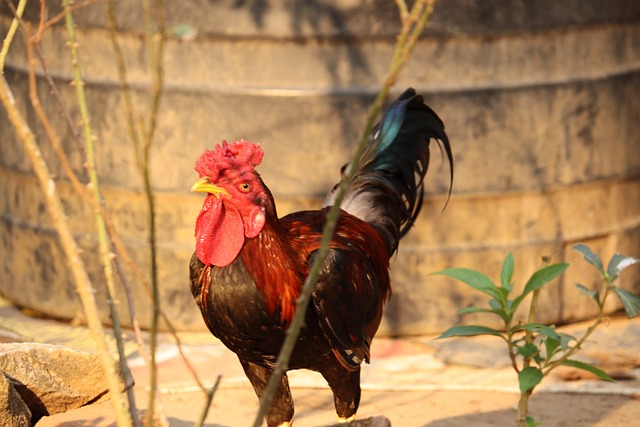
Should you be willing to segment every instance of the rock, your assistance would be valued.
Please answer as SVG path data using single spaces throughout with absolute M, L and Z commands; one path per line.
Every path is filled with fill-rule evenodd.
M 391 427 L 391 422 L 387 417 L 383 416 L 376 416 L 363 419 L 357 419 L 346 424 L 344 423 L 334 424 L 326 427 L 347 427 L 345 426 L 354 427 Z
M 31 426 L 31 422 L 32 414 L 28 407 L 16 390 L 12 379 L 0 373 L 0 420 L 2 420 L 2 426 L 9 427 L 27 427 Z
M 31 421 L 35 424 L 42 416 L 64 412 L 68 410 L 80 407 L 97 399 L 107 393 L 108 387 L 105 380 L 101 363 L 97 355 L 60 346 L 31 343 L 12 343 L 8 344 L 0 344 L 0 369 L 15 381 L 14 385 L 15 389 L 29 408 L 32 414 Z
M 502 368 L 512 365 L 506 350 L 507 348 L 504 341 L 494 336 L 474 336 L 472 337 L 456 337 L 443 340 L 430 341 L 429 344 L 437 348 L 436 359 L 448 364 L 470 366 L 480 368 Z

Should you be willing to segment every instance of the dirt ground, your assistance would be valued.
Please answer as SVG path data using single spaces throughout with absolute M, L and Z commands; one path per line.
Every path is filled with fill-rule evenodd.
M 361 383 L 363 391 L 358 417 L 386 416 L 393 426 L 427 426 L 435 427 L 474 426 L 514 426 L 518 393 L 516 376 L 508 364 L 499 341 L 492 337 L 434 341 L 432 335 L 402 339 L 376 338 L 372 348 L 372 363 L 363 367 Z M 615 317 L 596 332 L 585 348 L 582 359 L 593 362 L 618 379 L 614 384 L 590 378 L 576 370 L 566 369 L 544 380 L 530 401 L 530 414 L 545 427 L 594 426 L 636 427 L 640 423 L 640 320 Z M 184 351 L 203 382 L 209 387 L 220 373 L 224 377 L 204 424 L 209 427 L 251 426 L 259 404 L 235 356 L 208 333 L 181 334 Z M 192 426 L 203 409 L 204 397 L 168 336 L 162 336 L 157 355 L 163 409 L 172 426 Z M 44 319 L 35 319 L 5 306 L 0 308 L 0 331 L 11 331 L 12 337 L 21 337 L 25 340 L 60 344 L 88 350 L 93 346 L 85 328 Z M 290 381 L 296 408 L 295 427 L 327 426 L 335 422 L 332 394 L 319 374 L 306 371 L 290 372 Z M 43 418 L 36 427 L 68 426 L 87 427 L 115 426 L 111 402 L 104 401 L 69 412 Z M 148 370 L 137 353 L 132 341 L 127 340 L 128 362 L 136 381 L 136 403 L 139 408 L 147 407 Z M 565 328 L 566 333 L 577 334 L 587 326 L 579 323 Z
M 446 391 L 440 390 L 424 391 L 372 390 L 364 389 L 358 418 L 383 415 L 390 420 L 392 426 L 458 427 L 465 426 L 485 427 L 514 426 L 517 394 L 491 391 Z M 628 427 L 637 426 L 640 419 L 640 400 L 631 396 L 540 392 L 532 398 L 530 412 L 545 427 L 570 427 L 581 426 L 614 427 Z M 205 423 L 206 427 L 239 426 L 251 426 L 257 410 L 257 401 L 248 387 L 221 387 Z M 326 390 L 307 388 L 294 388 L 293 393 L 296 406 L 295 427 L 325 426 L 335 422 L 331 394 Z M 69 426 L 85 427 L 94 426 L 115 426 L 114 420 L 109 415 L 112 409 L 109 401 L 68 413 L 43 419 L 36 427 Z M 172 427 L 192 427 L 204 401 L 200 391 L 163 395 L 163 404 Z

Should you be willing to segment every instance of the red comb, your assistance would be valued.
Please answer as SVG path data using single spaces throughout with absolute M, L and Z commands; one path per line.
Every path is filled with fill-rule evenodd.
M 209 177 L 214 182 L 227 170 L 238 170 L 243 172 L 247 172 L 252 170 L 262 162 L 263 152 L 259 144 L 254 144 L 241 139 L 237 141 L 229 143 L 223 140 L 221 145 L 216 145 L 213 151 L 207 149 L 196 162 L 195 170 L 201 178 L 205 176 Z

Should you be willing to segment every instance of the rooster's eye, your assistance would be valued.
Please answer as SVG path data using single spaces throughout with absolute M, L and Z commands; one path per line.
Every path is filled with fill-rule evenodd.
M 243 182 L 238 185 L 238 189 L 242 192 L 246 193 L 250 191 L 252 187 L 250 182 Z

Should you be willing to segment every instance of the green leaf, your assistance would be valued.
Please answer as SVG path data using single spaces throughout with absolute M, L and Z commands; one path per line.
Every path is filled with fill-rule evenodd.
M 505 306 L 507 302 L 508 299 L 509 291 L 507 288 L 499 287 L 497 289 L 499 297 L 499 299 L 498 300 L 501 306 Z
M 534 273 L 526 284 L 523 292 L 523 296 L 538 289 L 555 278 L 560 274 L 568 267 L 569 263 L 561 263 L 557 264 L 550 265 L 539 270 Z
M 491 296 L 497 300 L 501 299 L 498 289 L 488 277 L 481 273 L 474 270 L 462 268 L 451 268 L 436 272 L 431 274 L 436 275 L 445 275 L 461 281 L 475 289 Z
M 626 256 L 619 253 L 616 253 L 609 262 L 607 269 L 607 273 L 610 279 L 610 282 L 613 282 L 620 274 L 624 269 L 636 263 L 640 262 L 640 259 L 635 258 Z
M 606 381 L 615 382 L 607 373 L 600 369 L 590 364 L 582 362 L 575 360 L 565 360 L 560 364 L 573 367 L 583 370 L 587 371 L 596 375 L 600 378 Z
M 525 286 L 523 292 L 514 299 L 512 304 L 508 305 L 509 310 L 512 314 L 517 310 L 520 304 L 528 294 L 540 288 L 563 272 L 569 265 L 568 263 L 558 263 L 560 264 L 555 264 L 542 268 L 534 273 L 530 278 Z
M 514 299 L 509 308 L 512 313 L 515 313 L 523 299 L 526 297 L 526 294 L 520 294 Z
M 524 345 L 517 348 L 517 353 L 525 357 L 526 357 L 530 358 L 539 353 L 539 350 L 537 346 L 532 343 L 525 343 Z
M 511 292 L 512 286 L 512 278 L 514 270 L 514 258 L 511 252 L 505 259 L 502 266 L 501 275 L 501 286 Z
M 527 415 L 525 419 L 526 423 L 525 427 L 537 427 L 541 425 L 541 424 L 535 421 L 535 419 Z
M 500 302 L 495 299 L 492 299 L 488 301 L 489 306 L 493 309 L 502 309 L 502 304 L 501 306 Z
M 581 284 L 577 283 L 576 286 L 577 288 L 580 292 L 597 301 L 599 300 L 599 292 L 595 290 L 591 290 L 585 286 Z
M 560 334 L 561 347 L 562 351 L 566 351 L 569 347 L 569 343 L 572 341 L 577 341 L 577 340 L 574 336 L 564 333 L 560 333 L 559 336 Z
M 544 343 L 546 351 L 546 355 L 547 359 L 551 359 L 551 358 L 557 351 L 560 348 L 561 340 L 554 337 L 550 337 L 548 335 L 544 341 Z
M 533 367 L 525 367 L 518 375 L 519 385 L 521 393 L 524 393 L 532 389 L 541 382 L 543 376 L 542 372 L 538 369 Z
M 613 286 L 611 289 L 616 295 L 623 305 L 625 311 L 628 318 L 632 318 L 640 314 L 640 298 L 634 294 L 628 291 L 618 287 Z
M 442 334 L 435 339 L 440 339 L 458 336 L 466 336 L 489 335 L 503 337 L 503 335 L 498 331 L 494 329 L 482 326 L 470 325 L 472 326 L 455 326 L 448 329 Z
M 573 247 L 573 249 L 581 253 L 586 261 L 597 268 L 604 276 L 604 272 L 605 273 L 602 262 L 599 256 L 592 252 L 588 246 L 584 244 L 578 244 Z
M 554 327 L 535 323 L 529 324 L 519 325 L 513 328 L 514 331 L 525 330 L 534 333 L 538 333 L 555 339 L 560 340 L 560 337 L 556 331 Z

